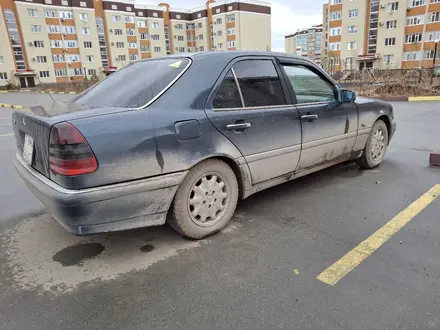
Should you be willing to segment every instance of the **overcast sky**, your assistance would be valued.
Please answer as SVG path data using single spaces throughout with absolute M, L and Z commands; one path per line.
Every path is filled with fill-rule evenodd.
M 272 11 L 272 50 L 277 51 L 284 51 L 284 36 L 299 29 L 322 23 L 322 4 L 329 1 L 323 0 L 265 0 L 271 3 Z M 202 5 L 206 3 L 206 0 L 171 0 L 162 2 L 169 3 L 171 7 L 184 8 L 191 9 Z M 145 3 L 156 5 L 162 1 L 156 1 L 140 0 Z

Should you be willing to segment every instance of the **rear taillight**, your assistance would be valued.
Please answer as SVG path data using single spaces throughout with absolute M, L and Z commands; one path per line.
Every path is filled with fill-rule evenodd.
M 97 170 L 98 166 L 96 158 L 88 143 L 84 137 L 74 125 L 64 122 L 53 126 L 50 133 L 49 150 L 49 162 L 51 170 L 56 173 L 67 176 L 72 176 L 85 174 L 93 172 Z

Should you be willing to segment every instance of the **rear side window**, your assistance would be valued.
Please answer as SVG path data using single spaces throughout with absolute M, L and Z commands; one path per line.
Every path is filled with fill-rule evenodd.
M 142 107 L 152 100 L 187 68 L 190 62 L 188 59 L 175 59 L 166 59 L 135 62 L 116 72 L 98 84 L 93 86 L 82 93 L 73 101 L 73 103 L 84 104 L 95 107 L 99 107 L 103 106 L 133 108 L 134 107 Z
M 232 73 L 231 70 L 229 70 L 220 87 L 214 99 L 213 103 L 213 107 L 218 109 L 227 108 L 240 108 L 243 106 L 242 103 L 237 85 Z
M 285 96 L 281 84 L 281 82 L 273 63 L 271 60 L 247 60 L 236 63 L 233 68 L 237 78 L 244 101 L 246 107 L 255 107 L 266 106 L 285 105 L 286 103 Z
M 286 104 L 285 96 L 281 85 L 281 81 L 271 60 L 247 60 L 236 63 L 232 68 L 237 79 L 236 81 L 231 69 L 224 79 L 213 101 L 213 107 L 218 109 L 225 108 L 239 108 L 243 107 L 243 101 L 245 107 L 258 107 L 282 105 Z
M 308 103 L 327 102 L 331 102 L 336 100 L 334 87 L 323 78 L 308 68 L 307 67 L 298 65 L 299 66 L 283 66 L 295 93 L 298 103 Z

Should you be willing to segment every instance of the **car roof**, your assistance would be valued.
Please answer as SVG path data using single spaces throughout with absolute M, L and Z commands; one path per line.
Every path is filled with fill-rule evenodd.
M 255 51 L 207 51 L 203 52 L 183 53 L 170 55 L 154 58 L 149 60 L 161 59 L 178 58 L 190 58 L 194 60 L 200 59 L 227 60 L 231 60 L 237 57 L 250 56 L 267 56 L 288 58 L 301 60 L 302 61 L 307 61 L 311 63 L 315 63 L 302 56 L 294 55 L 281 52 Z

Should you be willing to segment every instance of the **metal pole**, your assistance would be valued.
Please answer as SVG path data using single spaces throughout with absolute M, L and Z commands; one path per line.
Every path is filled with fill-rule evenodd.
M 435 69 L 436 60 L 438 47 L 438 43 L 440 42 L 439 40 L 436 40 L 435 45 L 434 52 L 433 65 L 431 79 L 431 85 L 433 85 Z

